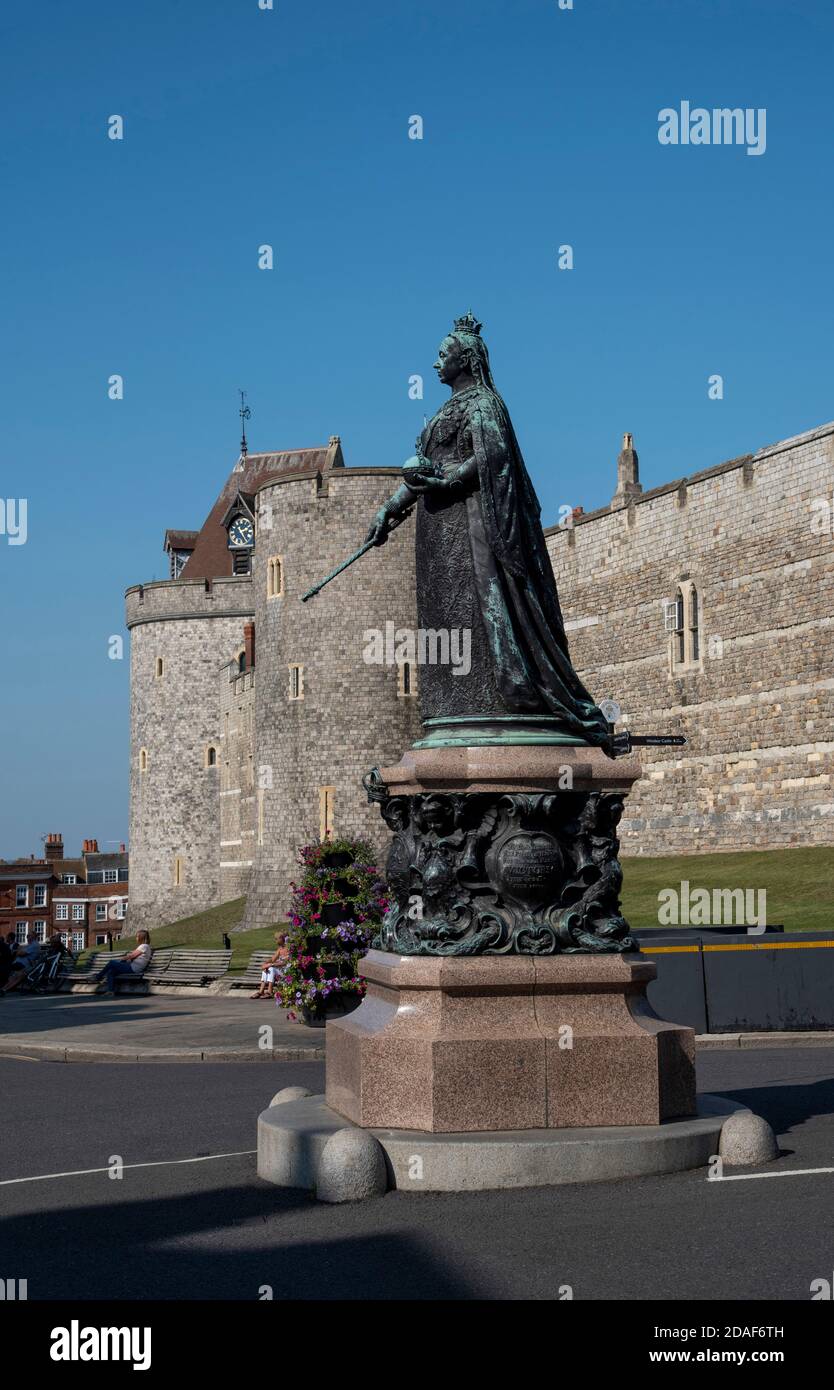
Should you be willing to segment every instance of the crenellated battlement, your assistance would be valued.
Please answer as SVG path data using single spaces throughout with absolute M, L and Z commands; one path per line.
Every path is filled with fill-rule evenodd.
M 251 617 L 254 611 L 251 576 L 231 576 L 212 579 L 155 581 L 130 587 L 125 595 L 127 629 L 150 622 L 229 617 Z
M 614 500 L 611 505 L 573 515 L 566 520 L 545 528 L 545 535 L 552 555 L 557 545 L 595 544 L 601 536 L 610 538 L 640 527 L 656 528 L 660 514 L 672 515 L 690 506 L 712 508 L 717 500 L 734 508 L 737 495 L 772 480 L 774 467 L 777 471 L 787 462 L 780 456 L 791 453 L 806 463 L 815 457 L 834 458 L 834 421 L 814 429 L 761 448 L 753 454 L 746 454 L 671 481 L 627 498 Z M 737 515 L 740 524 L 743 515 L 740 511 Z

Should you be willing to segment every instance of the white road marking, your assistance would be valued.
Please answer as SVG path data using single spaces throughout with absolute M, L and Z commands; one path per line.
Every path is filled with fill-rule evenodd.
M 256 1149 L 173 1160 L 166 1160 L 122 1165 L 122 1170 L 145 1168 L 157 1166 L 172 1166 L 197 1163 L 238 1156 L 250 1156 L 257 1153 Z M 110 1172 L 112 1165 L 104 1167 L 81 1170 L 76 1170 L 4 1180 L 0 1180 L 0 1186 L 11 1185 L 75 1176 Z
M 802 1170 L 782 1170 L 770 1172 L 723 1176 L 719 1178 L 708 1178 L 707 1182 L 720 1182 L 794 1176 L 821 1174 L 834 1174 L 834 1167 L 819 1168 Z

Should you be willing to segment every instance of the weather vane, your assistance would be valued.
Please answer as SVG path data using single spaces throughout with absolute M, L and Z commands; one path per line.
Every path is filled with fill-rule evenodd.
M 241 420 L 242 437 L 241 438 L 241 454 L 244 458 L 248 453 L 248 446 L 245 431 L 245 423 L 251 416 L 251 409 L 245 404 L 246 394 L 245 390 L 239 389 L 239 393 L 241 400 L 241 404 L 239 412 Z

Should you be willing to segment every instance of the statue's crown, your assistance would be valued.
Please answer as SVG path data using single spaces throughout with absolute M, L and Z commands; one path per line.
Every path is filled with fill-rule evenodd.
M 454 321 L 454 331 L 460 331 L 479 336 L 482 325 L 475 317 L 470 310 L 466 315 Z

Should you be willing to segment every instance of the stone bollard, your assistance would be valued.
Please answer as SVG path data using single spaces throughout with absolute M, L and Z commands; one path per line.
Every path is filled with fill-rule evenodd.
M 308 1097 L 312 1094 L 309 1089 L 299 1086 L 291 1086 L 282 1089 L 274 1095 L 270 1103 L 270 1107 L 299 1100 Z
M 721 1130 L 718 1153 L 725 1163 L 731 1166 L 752 1165 L 768 1162 L 778 1157 L 779 1149 L 773 1130 L 765 1119 L 749 1111 L 743 1111 L 728 1118 Z
M 388 1184 L 384 1151 L 378 1141 L 367 1131 L 356 1128 L 344 1128 L 332 1134 L 325 1144 L 318 1164 L 316 1196 L 319 1201 L 333 1203 L 363 1200 L 386 1193 Z

